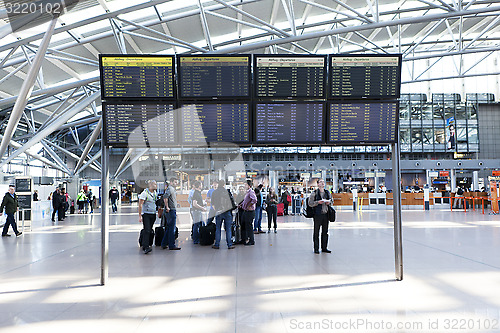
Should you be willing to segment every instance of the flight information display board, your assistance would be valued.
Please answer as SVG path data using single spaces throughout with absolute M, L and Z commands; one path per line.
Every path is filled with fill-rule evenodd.
M 102 55 L 100 58 L 101 80 L 101 93 L 103 99 L 112 98 L 129 99 L 149 99 L 174 98 L 174 58 L 171 56 L 108 56 Z
M 255 142 L 258 144 L 294 144 L 323 143 L 324 139 L 323 131 L 324 115 L 324 103 L 313 103 L 273 102 L 271 103 L 262 103 L 256 104 L 255 121 Z
M 236 56 L 179 56 L 179 93 L 181 98 L 195 98 L 206 99 L 229 98 L 250 98 L 250 56 L 234 55 Z
M 398 112 L 398 102 L 374 102 L 368 103 L 362 102 L 346 103 L 331 103 L 329 106 L 327 142 L 331 144 L 344 143 L 392 143 L 396 141 Z
M 166 104 L 154 103 L 140 103 L 112 104 L 106 103 L 103 108 L 105 141 L 108 146 L 117 147 L 144 147 L 163 148 L 177 143 L 176 136 L 176 121 L 174 113 L 174 105 L 171 103 Z
M 256 97 L 265 98 L 323 98 L 325 93 L 326 63 L 326 57 L 320 56 L 304 56 L 300 57 L 294 56 L 277 57 L 271 56 L 255 56 L 255 67 L 254 65 L 255 77 Z
M 357 99 L 361 98 L 376 99 L 390 98 L 392 99 L 399 98 L 401 81 L 401 58 L 399 55 L 391 56 L 330 56 L 330 98 L 335 99 L 352 98 Z
M 192 104 L 184 104 L 180 110 L 182 138 L 182 143 L 186 145 L 194 144 L 197 145 L 205 143 L 250 143 L 250 103 L 194 103 Z

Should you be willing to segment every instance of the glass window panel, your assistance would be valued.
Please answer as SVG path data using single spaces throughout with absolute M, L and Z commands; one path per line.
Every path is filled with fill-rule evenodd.
M 466 111 L 467 109 L 465 105 L 461 104 L 456 106 L 456 119 L 459 120 L 463 120 L 467 119 Z
M 476 127 L 470 127 L 469 125 L 468 132 L 468 143 L 471 144 L 477 144 L 479 143 L 478 132 L 478 128 Z
M 428 104 L 424 104 L 422 108 L 422 119 L 433 119 L 432 105 Z
M 401 151 L 408 152 L 410 151 L 411 142 L 410 141 L 410 129 L 408 128 L 403 128 L 401 129 L 400 130 L 400 137 L 401 147 Z
M 444 120 L 443 107 L 442 105 L 434 104 L 433 105 L 433 118 L 436 120 Z
M 411 110 L 410 108 L 411 115 L 411 119 L 414 120 L 418 120 L 422 119 L 421 108 L 421 106 L 419 105 L 411 105 Z
M 411 137 L 412 151 L 422 151 L 422 128 L 412 128 L 411 131 Z
M 453 106 L 445 106 L 444 109 L 444 114 L 445 120 L 447 120 L 455 117 L 454 112 L 454 110 Z
M 409 118 L 409 104 L 407 103 L 400 103 L 400 119 L 403 120 L 408 120 Z
M 467 107 L 467 119 L 472 120 L 472 119 L 477 120 L 477 104 L 468 104 Z

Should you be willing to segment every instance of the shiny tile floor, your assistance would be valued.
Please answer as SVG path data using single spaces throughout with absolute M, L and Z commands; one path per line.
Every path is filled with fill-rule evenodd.
M 403 211 L 405 280 L 395 282 L 392 219 L 391 211 L 338 212 L 338 222 L 330 226 L 330 247 L 333 253 L 316 255 L 312 252 L 312 221 L 299 216 L 279 217 L 278 233 L 256 235 L 256 246 L 248 247 L 239 246 L 230 251 L 223 247 L 219 250 L 193 245 L 190 241 L 188 212 L 180 213 L 180 252 L 156 249 L 148 256 L 141 254 L 137 242 L 139 229 L 135 207 L 123 206 L 118 213 L 111 215 L 110 258 L 110 279 L 106 287 L 99 286 L 100 260 L 100 214 L 69 216 L 66 221 L 55 225 L 48 221 L 34 223 L 32 231 L 19 238 L 1 238 L 0 243 L 0 332 L 177 332 L 260 332 L 264 333 L 301 332 L 499 332 L 500 311 L 500 218 L 475 212 L 445 211 Z

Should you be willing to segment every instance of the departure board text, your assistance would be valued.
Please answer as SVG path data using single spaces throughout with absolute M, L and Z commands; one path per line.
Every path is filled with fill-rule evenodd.
M 117 57 L 107 56 L 101 58 L 102 64 L 102 88 L 103 98 L 119 98 L 123 99 L 130 98 L 174 98 L 174 90 L 173 75 L 174 71 L 173 64 L 173 57 L 168 57 L 164 56 L 158 57 Z
M 328 134 L 327 143 L 334 144 L 342 142 L 347 143 L 390 143 L 395 142 L 396 137 L 398 110 L 398 106 L 397 102 L 385 102 L 383 103 L 334 103 L 330 104 L 328 124 Z
M 323 142 L 323 111 L 324 107 L 322 103 L 262 103 L 256 105 L 256 143 L 319 143 Z
M 106 141 L 109 146 L 118 147 L 146 147 L 161 148 L 166 147 L 170 144 L 176 144 L 176 124 L 173 104 L 139 104 L 131 103 L 129 104 L 105 104 L 104 109 L 105 130 Z
M 212 57 L 204 56 L 196 57 L 180 57 L 180 96 L 183 98 L 219 98 L 250 97 L 250 80 L 249 76 L 250 70 L 250 61 L 248 56 L 220 57 Z
M 331 74 L 330 72 L 331 87 L 330 98 L 399 98 L 400 74 L 399 57 L 353 57 L 331 56 Z
M 315 98 L 324 98 L 325 61 L 325 57 L 257 57 L 255 70 L 256 74 L 256 93 L 257 97 L 276 97 L 283 98 L 292 97 Z
M 217 143 L 215 142 L 234 143 L 250 143 L 250 106 L 246 103 L 206 103 L 200 104 L 196 104 L 185 104 L 181 109 L 180 115 L 181 119 L 182 143 L 187 145 L 192 144 L 200 144 L 208 142 Z

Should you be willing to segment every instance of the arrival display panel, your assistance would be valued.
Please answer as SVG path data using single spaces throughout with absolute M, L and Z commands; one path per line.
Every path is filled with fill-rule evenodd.
M 197 145 L 207 143 L 250 143 L 250 103 L 194 103 L 192 104 L 184 104 L 180 110 L 182 138 L 182 143 L 186 145 L 192 144 Z
M 326 57 L 279 57 L 255 56 L 255 72 L 256 96 L 262 98 L 323 98 L 325 93 L 324 89 L 326 73 Z
M 330 56 L 330 98 L 334 99 L 351 98 L 372 98 L 377 99 L 390 98 L 392 99 L 399 98 L 400 92 L 401 77 L 400 56 Z
M 214 99 L 221 98 L 250 98 L 250 56 L 234 56 L 183 56 L 179 57 L 180 98 L 187 98 Z
M 103 99 L 111 98 L 130 99 L 170 98 L 174 98 L 174 58 L 170 56 L 101 56 L 101 90 Z
M 292 144 L 323 143 L 324 104 L 320 103 L 297 103 L 273 102 L 271 103 L 260 103 L 256 105 L 255 119 L 256 127 L 255 134 L 256 132 L 255 140 L 256 144 Z
M 333 103 L 329 105 L 328 126 L 327 143 L 331 144 L 344 143 L 392 143 L 396 141 L 396 136 L 398 111 L 398 102 L 367 103 L 359 102 L 354 103 Z
M 107 104 L 104 104 L 104 129 L 106 144 L 113 147 L 144 147 L 163 148 L 177 143 L 176 136 L 176 123 L 173 104 L 147 103 Z

